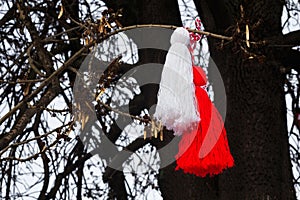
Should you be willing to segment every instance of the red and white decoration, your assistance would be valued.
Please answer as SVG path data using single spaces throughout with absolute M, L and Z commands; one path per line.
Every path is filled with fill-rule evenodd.
M 180 169 L 187 173 L 193 174 L 202 177 L 215 175 L 220 173 L 225 169 L 234 166 L 234 161 L 229 149 L 226 132 L 222 118 L 217 110 L 209 98 L 207 93 L 202 87 L 206 85 L 207 81 L 205 72 L 199 66 L 193 66 L 191 51 L 189 49 L 193 49 L 194 42 L 199 40 L 199 37 L 189 33 L 185 28 L 177 28 L 171 36 L 171 46 L 167 55 L 162 74 L 158 96 L 158 101 L 154 117 L 162 122 L 168 129 L 173 130 L 175 135 L 181 135 L 181 140 L 179 144 L 179 151 L 176 157 L 177 166 L 176 170 Z

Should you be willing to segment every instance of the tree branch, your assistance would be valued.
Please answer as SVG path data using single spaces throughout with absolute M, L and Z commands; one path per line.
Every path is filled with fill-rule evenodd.
M 43 186 L 40 193 L 39 198 L 40 199 L 44 200 L 49 184 L 50 176 L 50 172 L 48 162 L 49 164 L 49 159 L 46 154 L 44 148 L 46 147 L 44 142 L 39 138 L 37 141 L 39 148 L 40 152 L 44 152 L 40 154 L 42 155 L 41 156 L 43 164 L 44 174 L 43 172 L 44 177 Z M 39 131 L 38 132 L 39 125 L 41 122 L 41 116 L 42 112 L 40 111 L 39 111 L 36 116 L 35 121 L 33 125 L 33 131 L 35 135 L 35 137 L 40 137 Z
M 93 152 L 88 153 L 81 157 L 74 163 L 68 162 L 63 172 L 59 173 L 57 176 L 53 187 L 48 194 L 46 199 L 54 199 L 59 188 L 62 184 L 63 179 L 68 175 L 71 173 L 79 166 L 94 155 L 95 155 L 96 151 L 96 150 L 91 151 Z
M 9 8 L 9 9 L 1 19 L 0 22 L 0 27 L 3 27 L 5 23 L 12 19 L 13 19 L 14 14 L 16 11 L 16 7 L 17 9 L 15 2 L 11 8 Z
M 168 130 L 164 129 L 164 140 L 160 142 L 160 139 L 156 138 L 148 138 L 144 139 L 142 138 L 138 138 L 130 144 L 120 152 L 119 151 L 112 160 L 109 166 L 113 166 L 111 167 L 107 167 L 103 175 L 103 181 L 108 183 L 111 184 L 110 182 L 116 181 L 115 176 L 120 176 L 119 172 L 120 173 L 124 173 L 122 171 L 122 165 L 128 158 L 131 154 L 127 153 L 130 152 L 135 152 L 135 151 L 149 143 L 156 147 L 158 149 L 162 148 L 163 147 L 169 143 L 174 137 L 173 132 Z
M 4 149 L 7 145 L 8 146 L 11 141 L 20 134 L 27 125 L 27 124 L 36 113 L 36 109 L 26 109 L 26 112 L 18 119 L 13 127 L 10 132 L 4 134 L 0 136 L 0 150 Z M 45 105 L 48 105 L 59 93 L 59 88 L 58 90 L 57 86 L 52 86 L 41 98 L 39 102 L 35 105 L 38 107 L 42 107 L 41 106 L 45 107 Z M 18 104 L 18 105 L 21 104 L 20 108 L 22 106 L 23 106 L 26 101 L 23 100 L 23 101 Z
M 41 82 L 40 86 L 27 96 L 19 103 L 7 113 L 0 119 L 0 124 L 2 124 L 7 118 L 13 114 L 18 110 L 26 103 L 33 99 L 37 94 L 45 88 L 52 80 L 58 76 L 63 72 L 79 57 L 90 47 L 94 44 L 92 42 L 91 44 L 86 46 L 82 48 L 67 61 L 58 69 L 54 72 L 47 78 L 42 82 Z
M 108 34 L 104 37 L 99 39 L 98 43 L 108 38 L 113 35 L 118 34 L 118 33 L 133 29 L 140 28 L 154 28 L 154 27 L 158 28 L 175 29 L 179 27 L 177 26 L 170 25 L 156 24 L 145 24 L 141 25 L 134 25 L 125 27 L 115 30 L 115 31 Z M 198 33 L 202 35 L 205 35 L 209 37 L 213 37 L 218 39 L 227 40 L 231 40 L 234 38 L 226 36 L 209 32 L 205 31 L 197 30 L 188 28 L 189 31 L 191 32 Z

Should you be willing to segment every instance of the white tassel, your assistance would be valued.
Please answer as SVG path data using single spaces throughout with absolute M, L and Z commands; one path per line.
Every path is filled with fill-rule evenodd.
M 162 73 L 158 95 L 158 100 L 154 117 L 170 130 L 173 130 L 175 135 L 180 135 L 187 131 L 191 131 L 197 128 L 198 123 L 200 119 L 197 107 L 197 102 L 195 96 L 195 87 L 193 83 L 193 76 L 191 55 L 188 48 L 190 41 L 189 32 L 183 28 L 177 28 L 173 33 L 170 40 L 171 46 L 168 52 Z

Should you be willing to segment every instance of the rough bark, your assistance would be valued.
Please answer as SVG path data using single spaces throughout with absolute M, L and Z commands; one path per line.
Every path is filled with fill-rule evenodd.
M 280 63 L 276 62 L 274 52 L 268 52 L 263 60 L 257 59 L 250 59 L 241 51 L 237 51 L 231 44 L 220 50 L 220 42 L 210 38 L 209 43 L 211 55 L 220 70 L 226 88 L 227 104 L 226 126 L 232 152 L 235 159 L 235 167 L 219 176 L 219 183 L 220 199 L 295 199 L 294 189 L 292 183 L 292 177 L 291 166 L 289 156 L 286 122 L 285 101 L 283 87 L 284 76 L 280 71 Z M 280 2 L 270 1 L 261 1 L 241 2 L 231 1 L 231 7 L 227 7 L 229 17 L 234 16 L 239 16 L 239 8 L 232 5 L 238 6 L 242 3 L 245 13 L 245 20 L 241 23 L 248 23 L 252 32 L 250 36 L 255 40 L 262 40 L 268 37 L 276 37 L 281 35 L 281 29 L 280 22 L 282 6 Z M 208 14 L 214 15 L 210 9 L 203 10 L 200 2 L 196 0 L 198 9 L 205 11 L 200 13 L 204 21 L 204 26 L 211 27 L 211 19 L 206 19 L 205 15 Z M 227 33 L 222 27 L 215 27 L 215 30 L 207 30 Z

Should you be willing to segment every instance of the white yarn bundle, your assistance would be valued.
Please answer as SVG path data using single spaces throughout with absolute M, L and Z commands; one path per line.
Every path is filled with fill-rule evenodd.
M 181 27 L 176 29 L 173 33 L 170 40 L 171 46 L 168 52 L 162 73 L 158 95 L 158 100 L 154 116 L 156 120 L 160 120 L 165 127 L 170 130 L 173 130 L 175 135 L 180 135 L 187 131 L 191 131 L 197 128 L 198 123 L 200 119 L 197 107 L 197 101 L 195 97 L 195 87 L 193 82 L 192 59 L 188 47 L 190 40 L 189 32 L 185 29 Z

